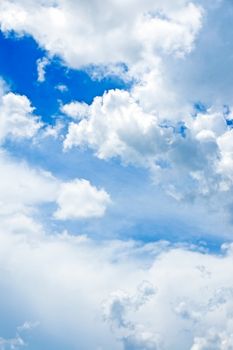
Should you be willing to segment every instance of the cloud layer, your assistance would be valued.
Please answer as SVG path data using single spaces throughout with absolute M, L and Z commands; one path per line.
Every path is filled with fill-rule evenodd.
M 99 244 L 82 236 L 73 237 L 64 233 L 57 236 L 36 236 L 32 233 L 15 235 L 8 231 L 0 235 L 1 290 L 5 291 L 1 298 L 1 303 L 9 303 L 7 295 L 14 293 L 17 317 L 21 322 L 24 315 L 40 322 L 38 331 L 53 333 L 59 341 L 72 349 L 81 346 L 85 349 L 178 349 L 232 349 L 232 304 L 233 286 L 229 277 L 232 272 L 232 254 L 230 246 L 222 256 L 217 256 L 168 245 L 162 243 L 142 244 L 135 242 L 112 241 Z M 20 311 L 22 305 L 24 312 Z

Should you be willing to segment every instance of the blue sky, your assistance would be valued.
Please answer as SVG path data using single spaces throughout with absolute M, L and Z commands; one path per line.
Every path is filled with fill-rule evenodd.
M 232 65 L 233 50 L 232 29 L 233 8 L 230 1 L 151 1 L 127 0 L 123 3 L 109 0 L 104 4 L 94 0 L 90 4 L 79 0 L 34 1 L 30 0 L 5 0 L 0 6 L 0 307 L 0 350 L 20 349 L 143 350 L 229 350 L 233 348 L 232 299 L 233 292 L 232 277 L 233 192 Z

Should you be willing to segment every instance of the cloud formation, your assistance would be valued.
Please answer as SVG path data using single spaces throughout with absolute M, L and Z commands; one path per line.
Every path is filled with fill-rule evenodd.
M 1 116 L 0 123 L 0 143 L 4 142 L 6 138 L 31 138 L 35 135 L 42 125 L 42 124 L 39 118 L 32 113 L 34 109 L 31 105 L 29 99 L 25 96 L 18 95 L 11 92 L 5 93 L 2 90 L 0 93 L 0 112 Z
M 146 59 L 160 51 L 169 54 L 182 55 L 192 50 L 196 35 L 200 29 L 201 25 L 202 11 L 198 6 L 185 0 L 176 2 L 170 1 L 155 1 L 147 0 L 142 3 L 138 1 L 117 2 L 112 0 L 107 1 L 104 5 L 96 0 L 92 2 L 91 7 L 83 1 L 64 1 L 58 0 L 45 2 L 41 0 L 37 2 L 29 1 L 7 1 L 2 2 L 0 9 L 0 22 L 1 30 L 6 33 L 13 31 L 20 35 L 29 34 L 33 36 L 40 46 L 44 47 L 51 55 L 59 55 L 70 67 L 79 68 L 91 64 L 106 64 L 124 62 L 130 65 Z
M 106 208 L 110 202 L 110 197 L 106 191 L 102 189 L 98 189 L 91 185 L 89 181 L 82 179 L 76 179 L 70 182 L 62 184 L 59 191 L 57 200 L 58 208 L 54 215 L 57 219 L 61 220 L 74 219 L 97 218 L 103 216 L 105 213 Z

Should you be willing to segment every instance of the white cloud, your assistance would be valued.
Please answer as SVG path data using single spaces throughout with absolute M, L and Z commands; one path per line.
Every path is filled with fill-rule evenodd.
M 62 84 L 59 84 L 54 87 L 61 92 L 64 92 L 68 91 L 68 87 L 66 85 Z
M 148 350 L 152 349 L 155 350 L 160 348 L 158 336 L 152 333 L 145 329 L 143 325 L 132 322 L 127 320 L 127 314 L 131 311 L 136 311 L 146 303 L 156 292 L 155 288 L 147 281 L 143 281 L 138 287 L 135 295 L 131 295 L 120 291 L 113 293 L 106 303 L 104 305 L 104 320 L 110 324 L 112 330 L 118 339 L 122 341 L 125 350 L 136 349 L 141 350 L 143 349 Z
M 131 162 L 146 163 L 158 153 L 162 151 L 166 146 L 166 140 L 171 134 L 168 129 L 159 129 L 157 117 L 145 113 L 127 91 L 111 90 L 102 97 L 96 97 L 91 107 L 85 106 L 86 117 L 82 119 L 79 123 L 71 123 L 64 144 L 65 149 L 75 146 L 88 146 L 94 150 L 99 158 L 106 159 L 113 157 L 119 157 L 127 163 Z
M 0 95 L 0 112 L 1 116 L 0 123 L 0 143 L 4 142 L 4 140 L 8 137 L 15 139 L 26 138 L 32 138 L 37 132 L 42 125 L 38 117 L 33 114 L 34 109 L 31 104 L 27 97 L 10 92 Z
M 105 213 L 107 207 L 110 202 L 110 197 L 106 191 L 102 189 L 98 189 L 92 185 L 91 185 L 89 181 L 82 179 L 75 179 L 75 180 L 62 184 L 58 194 L 57 202 L 58 208 L 54 215 L 58 219 L 62 220 L 71 219 L 82 219 L 89 218 L 102 217 Z
M 37 60 L 37 70 L 38 76 L 37 81 L 41 83 L 45 81 L 46 69 L 46 68 L 49 64 L 50 62 L 48 58 L 47 57 L 43 57 L 43 58 Z
M 4 231 L 8 229 L 12 232 L 29 234 L 33 232 L 33 235 L 38 234 L 42 231 L 42 226 L 32 218 L 37 211 L 39 205 L 47 203 L 57 203 L 58 207 L 54 215 L 57 220 L 93 218 L 102 217 L 105 213 L 106 209 L 111 202 L 109 194 L 103 189 L 98 189 L 88 181 L 83 179 L 77 179 L 64 183 L 50 173 L 38 168 L 31 167 L 25 162 L 20 161 L 13 158 L 3 151 L 0 151 L 0 230 Z
M 63 106 L 63 112 L 78 120 L 70 123 L 64 142 L 65 151 L 73 147 L 90 147 L 98 158 L 107 160 L 118 156 L 122 163 L 139 165 L 150 169 L 156 182 L 163 186 L 166 192 L 179 200 L 186 198 L 193 198 L 197 196 L 213 197 L 232 188 L 233 183 L 232 170 L 233 166 L 232 137 L 232 130 L 227 124 L 224 112 L 216 109 L 210 109 L 206 113 L 188 114 L 182 119 L 167 119 L 155 112 L 145 112 L 140 99 L 134 88 L 132 91 L 111 90 L 100 97 L 96 97 L 91 105 L 74 102 Z
M 62 57 L 68 66 L 78 68 L 90 64 L 105 64 L 122 62 L 133 64 L 160 50 L 168 54 L 184 54 L 190 52 L 197 34 L 201 26 L 202 13 L 199 7 L 185 0 L 181 0 L 175 3 L 171 1 L 157 1 L 147 0 L 143 2 L 135 1 L 118 2 L 111 0 L 104 4 L 94 1 L 91 7 L 84 2 L 70 0 L 64 1 L 60 0 L 45 2 L 41 0 L 37 2 L 31 1 L 11 1 L 7 0 L 0 4 L 0 24 L 2 32 L 14 31 L 20 35 L 29 34 L 52 55 L 58 55 Z
M 73 102 L 68 103 L 70 104 L 66 104 L 61 107 L 61 111 L 68 116 L 73 118 L 82 119 L 82 118 L 87 116 L 89 112 L 89 107 L 85 102 L 81 103 L 77 101 Z

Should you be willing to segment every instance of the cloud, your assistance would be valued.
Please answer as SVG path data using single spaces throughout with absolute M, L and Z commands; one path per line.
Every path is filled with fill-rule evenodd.
M 166 135 L 169 135 L 169 130 L 159 128 L 157 119 L 154 115 L 145 114 L 140 107 L 127 91 L 111 90 L 102 97 L 96 97 L 93 103 L 90 107 L 81 105 L 81 109 L 79 104 L 64 106 L 62 111 L 70 113 L 70 108 L 76 106 L 76 115 L 82 113 L 83 117 L 79 123 L 70 123 L 68 133 L 64 142 L 65 150 L 74 146 L 83 146 L 87 145 L 95 151 L 97 156 L 102 159 L 108 159 L 112 157 L 119 157 L 127 163 L 132 162 L 141 162 L 145 163 L 157 153 L 155 152 L 161 152 L 165 145 Z
M 43 58 L 37 60 L 37 70 L 38 76 L 37 81 L 41 83 L 45 81 L 46 69 L 46 68 L 50 62 L 48 58 L 47 57 L 43 57 Z
M 233 334 L 229 334 L 229 335 L 224 332 L 220 333 L 215 333 L 210 331 L 206 337 L 195 338 L 195 339 L 194 343 L 190 350 L 229 350 L 233 349 Z
M 122 2 L 108 1 L 104 6 L 97 1 L 92 2 L 91 8 L 82 1 L 78 2 L 70 0 L 64 1 L 59 0 L 46 2 L 41 0 L 36 3 L 31 1 L 7 1 L 0 6 L 0 25 L 3 32 L 15 31 L 19 35 L 29 34 L 33 36 L 36 41 L 52 55 L 59 55 L 69 67 L 78 68 L 91 64 L 104 64 L 124 62 L 131 65 L 161 50 L 167 54 L 183 55 L 192 49 L 196 36 L 201 26 L 202 12 L 199 7 L 184 0 L 175 3 L 171 1 L 155 1 L 148 0 L 142 3 L 137 0 L 132 7 L 132 1 Z M 125 34 L 127 31 L 127 39 Z
M 144 281 L 138 286 L 136 295 L 130 295 L 121 291 L 116 292 L 112 294 L 108 301 L 104 305 L 104 320 L 110 324 L 112 330 L 116 335 L 118 339 L 122 341 L 125 350 L 135 349 L 140 350 L 144 349 L 147 350 L 153 349 L 155 350 L 160 348 L 158 337 L 154 334 L 147 331 L 142 325 L 133 323 L 132 321 L 127 321 L 127 312 L 131 311 L 136 311 L 146 303 L 156 292 L 155 288 L 147 281 Z
M 25 162 L 17 160 L 2 150 L 0 150 L 0 165 L 1 169 L 0 176 L 0 213 L 5 214 L 12 214 L 20 210 L 24 211 L 25 208 L 29 208 L 37 205 L 41 203 L 50 202 L 55 200 L 58 187 L 59 181 L 48 172 L 43 170 L 31 167 Z
M 16 334 L 14 338 L 8 339 L 0 337 L 0 349 L 3 350 L 16 350 L 22 347 L 24 347 L 28 345 L 23 338 L 22 335 L 25 331 L 29 331 L 36 327 L 37 327 L 38 323 L 34 322 L 35 323 L 29 322 L 25 322 L 25 323 L 18 327 L 17 328 Z
M 92 186 L 87 180 L 76 180 L 66 183 L 59 181 L 51 175 L 14 159 L 2 152 L 0 178 L 2 207 L 0 213 L 0 287 L 1 291 L 0 308 L 8 311 L 0 316 L 0 322 L 8 322 L 12 324 L 13 320 L 32 319 L 40 323 L 39 337 L 31 337 L 30 346 L 40 346 L 50 333 L 50 342 L 71 349 L 79 347 L 86 350 L 96 349 L 131 350 L 153 349 L 178 350 L 199 344 L 202 337 L 208 340 L 208 330 L 213 329 L 221 341 L 225 341 L 224 330 L 228 336 L 233 332 L 231 317 L 233 310 L 232 298 L 233 288 L 230 277 L 232 273 L 232 245 L 225 246 L 219 255 L 199 251 L 198 247 L 185 247 L 164 242 L 144 243 L 131 240 L 115 240 L 99 241 L 83 235 L 72 236 L 66 232 L 55 234 L 51 227 L 47 228 L 40 205 L 47 201 L 58 202 L 58 210 L 63 211 L 63 218 L 90 216 L 97 213 L 102 215 L 109 200 L 107 193 Z M 26 341 L 20 332 L 32 328 L 34 323 L 24 323 L 17 331 L 17 335 L 11 339 L 2 334 L 1 343 L 3 349 L 14 346 L 19 347 Z M 14 299 L 14 309 L 11 308 Z M 38 332 L 36 327 L 33 333 Z
M 16 336 L 15 338 L 9 339 L 0 338 L 0 348 L 1 350 L 5 350 L 18 349 L 24 346 L 25 346 L 25 344 L 23 340 L 20 336 Z
M 72 349 L 79 346 L 86 350 L 98 348 L 107 349 L 163 349 L 168 350 L 191 349 L 193 345 L 201 343 L 200 338 L 206 337 L 210 329 L 215 329 L 218 338 L 224 340 L 224 332 L 232 334 L 232 295 L 228 290 L 233 288 L 230 277 L 232 273 L 232 253 L 230 248 L 218 256 L 173 246 L 164 249 L 162 242 L 146 244 L 133 241 L 115 241 L 97 242 L 86 237 L 65 234 L 36 236 L 32 241 L 30 235 L 12 233 L 8 231 L 0 232 L 0 253 L 1 275 L 0 284 L 2 292 L 0 305 L 4 304 L 11 318 L 9 294 L 14 295 L 15 305 L 14 311 L 20 317 L 26 312 L 43 325 L 42 337 L 49 332 L 51 341 L 58 341 L 63 345 Z M 190 315 L 201 314 L 195 319 L 177 311 L 181 302 L 185 303 Z M 208 271 L 208 275 L 203 273 L 203 268 Z M 220 298 L 219 289 L 223 290 Z M 149 245 L 151 254 L 148 256 Z M 35 344 L 31 338 L 31 345 Z
M 59 84 L 54 87 L 62 93 L 67 92 L 68 91 L 68 87 L 66 85 L 62 84 Z
M 27 97 L 10 92 L 6 93 L 2 92 L 0 95 L 0 112 L 1 116 L 0 125 L 0 143 L 4 142 L 6 138 L 18 139 L 25 138 L 31 138 L 36 135 L 42 124 L 39 118 L 32 113 L 34 109 L 31 104 Z
M 77 101 L 73 102 L 71 102 L 62 106 L 61 108 L 61 112 L 62 112 L 68 116 L 77 119 L 82 119 L 82 118 L 87 116 L 88 115 L 89 107 L 85 102 L 81 103 Z
M 69 182 L 63 182 L 50 173 L 38 168 L 31 167 L 26 162 L 18 161 L 2 150 L 0 153 L 0 165 L 1 169 L 0 176 L 0 229 L 4 230 L 7 226 L 13 230 L 20 232 L 39 232 L 41 226 L 36 224 L 30 216 L 34 213 L 36 208 L 42 204 L 51 203 L 57 203 L 58 207 L 54 215 L 56 219 L 63 220 L 93 218 L 102 217 L 105 213 L 107 207 L 111 202 L 109 194 L 103 189 L 98 189 L 85 179 L 76 179 Z
M 134 240 L 120 239 L 98 240 L 82 234 L 82 225 L 75 226 L 76 236 L 70 235 L 61 220 L 102 217 L 110 203 L 110 195 L 103 189 L 96 187 L 87 180 L 77 178 L 64 182 L 47 172 L 17 160 L 2 150 L 0 154 L 0 308 L 8 311 L 0 315 L 1 324 L 16 322 L 16 319 L 37 319 L 42 326 L 36 339 L 32 339 L 32 347 L 39 348 L 49 339 L 56 349 L 58 344 L 62 349 L 143 350 L 208 350 L 213 349 L 230 350 L 232 346 L 233 322 L 232 245 L 223 246 L 221 251 L 215 254 L 197 246 L 156 242 L 145 243 Z M 104 4 L 94 0 L 91 7 L 84 1 L 61 0 L 57 1 L 7 0 L 0 4 L 0 25 L 5 34 L 15 30 L 17 35 L 31 34 L 51 55 L 59 55 L 69 67 L 79 68 L 91 64 L 112 68 L 114 64 L 127 63 L 125 78 L 135 82 L 129 91 L 112 90 L 97 98 L 89 105 L 75 101 L 62 106 L 61 111 L 73 119 L 69 124 L 63 147 L 68 151 L 73 147 L 89 147 L 99 159 L 119 158 L 122 163 L 147 168 L 154 179 L 168 193 L 179 201 L 186 198 L 190 201 L 197 195 L 209 201 L 212 195 L 220 208 L 231 201 L 233 158 L 231 125 L 225 120 L 231 117 L 216 106 L 200 111 L 195 110 L 185 94 L 181 96 L 174 83 L 166 74 L 167 60 L 184 62 L 184 56 L 193 50 L 196 37 L 201 27 L 203 12 L 199 6 L 183 1 L 108 1 Z M 8 138 L 17 139 L 34 137 L 41 125 L 26 97 L 3 91 L 0 98 L 1 115 L 0 134 L 1 145 Z M 17 329 L 16 337 L 9 339 L 3 335 L 0 339 L 0 349 L 17 348 L 26 344 L 20 332 L 31 328 L 33 324 L 27 322 Z M 43 204 L 57 204 L 57 208 L 48 225 L 43 215 Z M 44 62 L 39 61 L 39 79 L 44 80 Z M 47 135 L 57 134 L 59 129 L 47 127 Z M 53 208 L 48 210 L 47 216 L 53 212 Z
M 106 208 L 110 203 L 110 197 L 106 191 L 102 189 L 98 189 L 92 185 L 91 185 L 89 181 L 82 179 L 76 179 L 69 182 L 62 184 L 59 191 L 57 200 L 58 208 L 54 215 L 58 219 L 63 220 L 72 219 L 76 219 L 95 218 L 102 217 L 105 213 Z
M 179 200 L 183 198 L 194 198 L 200 196 L 206 197 L 225 192 L 232 188 L 232 162 L 231 137 L 232 131 L 228 124 L 223 110 L 212 109 L 194 114 L 188 114 L 182 120 L 166 119 L 158 114 L 145 112 L 141 105 L 141 101 L 136 99 L 134 89 L 130 92 L 117 90 L 111 90 L 100 97 L 96 97 L 91 105 L 75 102 L 62 106 L 62 112 L 76 119 L 69 124 L 68 132 L 64 141 L 65 150 L 75 147 L 87 147 L 93 150 L 98 158 L 106 160 L 113 158 L 119 158 L 123 164 L 132 164 L 149 169 L 155 181 L 161 185 L 167 193 Z

